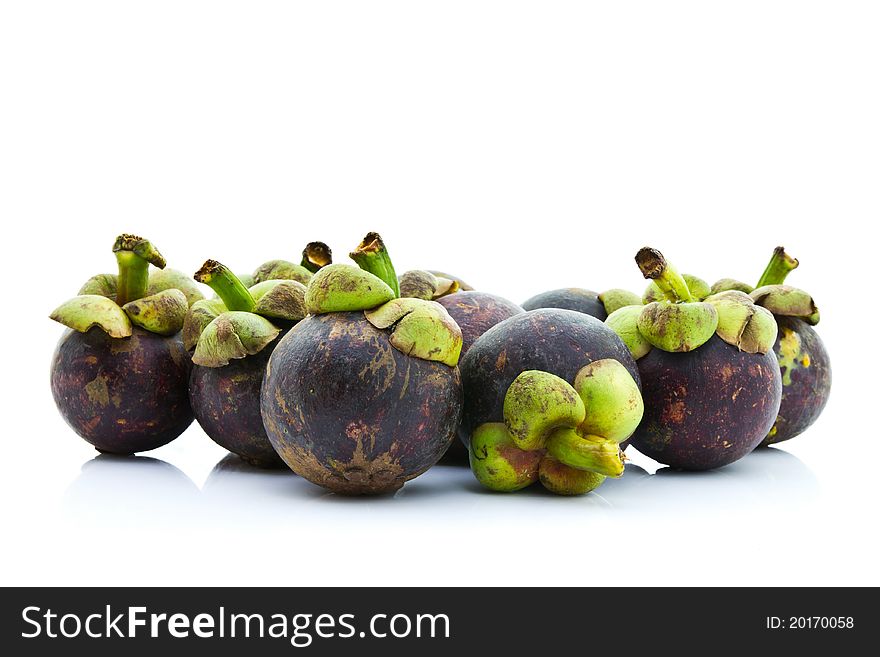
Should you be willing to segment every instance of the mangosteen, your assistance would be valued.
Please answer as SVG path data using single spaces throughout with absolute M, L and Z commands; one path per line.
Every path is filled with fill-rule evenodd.
M 464 291 L 438 298 L 437 302 L 444 306 L 461 330 L 463 340 L 461 354 L 462 359 L 476 340 L 489 329 L 500 322 L 524 311 L 521 307 L 499 296 L 479 291 Z M 468 453 L 464 443 L 460 439 L 452 442 L 445 456 L 452 462 L 467 463 Z
M 771 349 L 777 334 L 777 326 L 772 314 L 743 292 L 736 290 L 719 292 L 701 301 L 693 296 L 685 279 L 655 249 L 643 248 L 637 254 L 636 261 L 641 271 L 664 296 L 662 300 L 620 308 L 607 318 L 606 323 L 620 335 L 637 360 L 645 406 L 644 418 L 632 438 L 633 445 L 641 452 L 662 463 L 681 470 L 705 470 L 727 465 L 747 454 L 759 444 L 772 425 L 779 407 L 782 385 L 780 373 Z
M 469 447 L 472 468 L 479 481 L 493 490 L 514 491 L 540 480 L 551 491 L 562 494 L 582 494 L 597 487 L 607 476 L 618 476 L 624 471 L 620 443 L 627 439 L 642 417 L 638 367 L 621 339 L 600 321 L 589 315 L 565 309 L 539 309 L 518 314 L 487 330 L 472 346 L 460 364 L 465 398 L 460 437 Z
M 602 293 L 598 293 L 582 288 L 562 288 L 541 293 L 532 297 L 523 303 L 522 307 L 526 310 L 533 310 L 543 308 L 555 308 L 566 309 L 586 314 L 603 321 L 612 312 L 621 306 L 640 303 L 640 298 L 635 294 L 626 290 L 614 289 Z
M 784 284 L 786 278 L 799 264 L 798 260 L 788 255 L 782 246 L 776 248 L 755 289 L 734 279 L 723 279 L 714 285 L 712 289 L 736 289 L 750 293 L 754 302 L 772 312 L 780 329 L 773 347 L 782 375 L 782 397 L 778 416 L 760 446 L 765 446 L 791 439 L 801 434 L 818 419 L 828 401 L 831 387 L 831 367 L 829 355 L 818 333 L 813 329 L 820 317 L 816 304 L 808 293 Z
M 453 440 L 461 411 L 461 384 L 457 364 L 462 344 L 461 330 L 438 302 L 414 298 L 400 298 L 396 292 L 398 280 L 383 240 L 375 233 L 369 233 L 351 256 L 360 267 L 342 264 L 327 265 L 316 273 L 306 289 L 305 304 L 310 315 L 294 326 L 280 341 L 270 357 L 262 389 L 262 416 L 267 433 L 276 451 L 293 471 L 314 483 L 338 493 L 353 495 L 391 493 L 438 461 Z
M 101 453 L 128 454 L 151 450 L 166 444 L 181 434 L 194 419 L 187 395 L 190 361 L 180 334 L 188 308 L 187 291 L 192 299 L 201 296 L 197 289 L 171 287 L 174 277 L 170 276 L 154 286 L 156 292 L 148 294 L 151 281 L 149 265 L 165 268 L 165 259 L 150 242 L 134 235 L 122 234 L 112 246 L 118 263 L 118 275 L 100 275 L 88 280 L 81 294 L 60 305 L 50 317 L 68 327 L 57 347 L 51 364 L 51 389 L 58 409 L 71 428 Z
M 283 463 L 270 443 L 263 426 L 260 407 L 260 391 L 268 359 L 279 338 L 287 329 L 305 316 L 305 286 L 297 281 L 278 279 L 264 281 L 248 288 L 225 266 L 215 260 L 207 260 L 194 276 L 195 280 L 208 285 L 217 293 L 218 298 L 194 304 L 187 316 L 183 333 L 185 346 L 193 351 L 193 367 L 189 387 L 190 400 L 196 419 L 207 435 L 218 444 L 248 462 L 259 467 L 282 467 Z

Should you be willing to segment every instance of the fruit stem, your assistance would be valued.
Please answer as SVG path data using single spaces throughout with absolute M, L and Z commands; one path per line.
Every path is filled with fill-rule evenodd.
M 638 251 L 635 258 L 636 262 L 645 278 L 653 280 L 657 286 L 668 300 L 672 302 L 691 302 L 695 301 L 685 281 L 681 275 L 665 258 L 660 252 L 653 248 L 645 247 Z
M 773 254 L 756 287 L 762 287 L 768 285 L 777 285 L 782 284 L 789 273 L 798 267 L 799 261 L 786 253 L 784 247 L 779 246 L 774 249 Z
M 116 302 L 120 306 L 139 299 L 146 295 L 149 273 L 149 265 L 152 264 L 159 268 L 165 268 L 165 260 L 154 246 L 148 241 L 140 237 L 129 234 L 123 234 L 117 237 L 112 249 L 116 257 L 118 265 L 118 273 Z
M 369 232 L 350 256 L 360 268 L 376 276 L 385 282 L 392 289 L 396 298 L 400 296 L 398 279 L 388 252 L 381 237 L 375 232 Z
M 240 311 L 253 312 L 255 308 L 255 301 L 248 290 L 236 275 L 224 265 L 214 260 L 207 260 L 193 276 L 196 281 L 208 285 L 221 298 L 228 311 Z
M 320 268 L 332 263 L 332 252 L 328 245 L 322 242 L 311 242 L 307 244 L 302 253 L 301 265 L 312 273 L 316 273 Z

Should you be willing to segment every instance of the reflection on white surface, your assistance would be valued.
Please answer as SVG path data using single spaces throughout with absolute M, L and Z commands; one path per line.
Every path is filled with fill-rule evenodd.
M 64 493 L 63 504 L 65 515 L 74 517 L 77 521 L 91 523 L 100 526 L 125 527 L 185 524 L 191 521 L 201 502 L 200 490 L 180 469 L 157 458 L 138 456 L 115 456 L 102 454 L 82 464 L 80 474 Z
M 292 520 L 321 523 L 345 517 L 357 522 L 380 515 L 432 517 L 437 523 L 450 516 L 464 522 L 502 523 L 532 514 L 532 520 L 544 522 L 559 509 L 577 509 L 578 519 L 631 513 L 658 516 L 673 509 L 676 515 L 771 512 L 807 504 L 818 494 L 817 478 L 799 459 L 786 451 L 773 448 L 759 450 L 731 466 L 710 472 L 679 472 L 662 467 L 653 474 L 631 461 L 620 480 L 607 480 L 597 491 L 586 496 L 569 498 L 554 496 L 538 485 L 513 494 L 497 494 L 480 487 L 466 466 L 438 465 L 391 496 L 354 498 L 331 494 L 284 469 L 259 469 L 230 454 L 217 462 L 200 491 L 177 467 L 156 458 L 99 456 L 83 464 L 81 473 L 64 495 L 64 511 L 80 520 L 113 525 L 194 525 L 235 527 L 242 524 L 276 526 Z

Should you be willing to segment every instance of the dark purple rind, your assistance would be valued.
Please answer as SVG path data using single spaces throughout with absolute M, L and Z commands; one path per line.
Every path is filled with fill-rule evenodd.
M 67 331 L 58 343 L 51 365 L 51 386 L 54 399 L 61 414 L 74 431 L 101 452 L 116 454 L 131 454 L 155 449 L 170 442 L 181 434 L 194 419 L 187 392 L 191 361 L 179 334 L 169 337 L 160 336 L 134 326 L 132 335 L 127 338 L 112 338 L 99 328 L 93 328 L 86 333 Z
M 617 335 L 601 321 L 586 314 L 564 309 L 540 309 L 519 314 L 496 325 L 476 341 L 460 364 L 464 394 L 463 418 L 459 436 L 465 445 L 469 444 L 470 436 L 476 427 L 486 422 L 503 421 L 503 401 L 509 386 L 520 373 L 527 370 L 539 370 L 555 374 L 572 384 L 579 369 L 595 360 L 614 358 L 625 366 L 638 384 L 639 371 L 629 351 Z
M 777 419 L 769 435 L 762 441 L 761 446 L 766 446 L 788 440 L 801 434 L 816 421 L 827 403 L 830 393 L 832 376 L 830 358 L 818 333 L 805 321 L 797 318 L 776 316 L 779 330 L 774 347 L 783 375 L 782 399 Z M 797 334 L 800 344 L 797 364 L 793 366 L 781 355 L 780 344 L 787 331 Z M 809 367 L 802 366 L 804 357 L 809 358 Z
M 393 492 L 437 462 L 454 438 L 461 414 L 461 388 L 459 370 L 437 362 L 411 357 L 390 346 L 390 331 L 373 328 L 360 311 L 311 316 L 298 323 L 280 342 L 270 358 L 262 390 L 262 413 L 267 435 L 278 453 L 296 473 L 319 485 L 342 494 L 377 494 Z
M 465 291 L 439 298 L 437 302 L 444 306 L 461 329 L 463 341 L 461 356 L 463 358 L 474 342 L 489 329 L 504 320 L 524 312 L 523 308 L 499 296 L 479 291 Z M 448 460 L 468 465 L 468 450 L 461 441 L 453 440 L 445 456 Z
M 571 310 L 589 315 L 603 321 L 608 317 L 604 305 L 598 298 L 598 294 L 592 291 L 580 288 L 564 288 L 545 292 L 534 296 L 523 303 L 522 307 L 526 310 L 532 310 L 544 308 L 555 308 Z
M 632 438 L 632 445 L 642 453 L 673 468 L 685 470 L 707 470 L 730 464 L 752 451 L 767 434 L 776 417 L 782 393 L 781 377 L 775 355 L 769 351 L 765 354 L 748 354 L 714 336 L 697 350 L 685 353 L 671 353 L 655 348 L 638 361 L 645 411 L 643 419 Z
M 260 393 L 266 367 L 274 345 L 269 345 L 258 353 L 217 368 L 194 365 L 189 384 L 190 401 L 197 421 L 208 436 L 219 445 L 251 464 L 261 467 L 283 467 L 284 463 L 272 447 L 263 425 L 260 407 Z

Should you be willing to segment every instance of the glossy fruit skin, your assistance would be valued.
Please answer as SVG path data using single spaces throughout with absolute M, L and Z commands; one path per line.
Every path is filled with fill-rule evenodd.
M 376 329 L 364 317 L 363 311 L 309 316 L 297 324 L 280 342 L 270 358 L 262 390 L 262 416 L 267 433 L 276 451 L 293 471 L 314 483 L 344 495 L 392 493 L 437 462 L 453 440 L 461 415 L 461 386 L 458 368 L 408 356 L 391 346 L 388 331 Z
M 543 308 L 557 308 L 570 310 L 586 314 L 603 321 L 608 317 L 604 305 L 598 298 L 598 294 L 592 291 L 580 288 L 564 288 L 545 292 L 534 296 L 523 303 L 522 307 L 526 310 L 533 310 Z
M 782 394 L 782 381 L 774 353 L 748 354 L 723 341 L 716 335 L 696 350 L 685 353 L 671 353 L 655 348 L 638 361 L 645 409 L 644 417 L 632 438 L 632 445 L 642 453 L 666 465 L 683 470 L 708 470 L 730 464 L 749 453 L 763 440 L 776 418 Z
M 477 340 L 460 363 L 464 393 L 464 411 L 459 436 L 465 445 L 469 444 L 471 434 L 476 427 L 486 422 L 502 421 L 504 397 L 510 385 L 519 374 L 527 370 L 539 370 L 555 374 L 572 384 L 578 371 L 594 360 L 613 358 L 623 364 L 638 384 L 639 371 L 629 351 L 617 335 L 601 321 L 586 314 L 564 309 L 538 309 L 519 314 L 496 325 Z
M 152 450 L 168 443 L 180 435 L 194 419 L 187 391 L 191 365 L 190 357 L 179 334 L 166 338 L 133 326 L 133 334 L 127 338 L 111 338 L 98 327 L 83 333 L 67 330 L 58 343 L 51 365 L 51 388 L 56 405 L 67 423 L 75 432 L 101 452 L 116 454 L 130 454 Z
M 284 463 L 272 447 L 263 425 L 260 406 L 260 393 L 266 367 L 275 344 L 268 346 L 258 353 L 216 368 L 194 365 L 190 379 L 189 389 L 190 401 L 197 421 L 208 436 L 219 445 L 242 458 L 246 462 L 259 467 L 283 467 Z
M 829 399 L 832 381 L 830 358 L 818 333 L 805 321 L 797 318 L 776 316 L 779 331 L 773 350 L 778 360 L 782 376 L 782 398 L 778 416 L 772 428 L 760 445 L 765 446 L 785 441 L 795 437 L 802 433 L 817 420 Z

